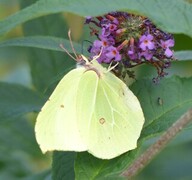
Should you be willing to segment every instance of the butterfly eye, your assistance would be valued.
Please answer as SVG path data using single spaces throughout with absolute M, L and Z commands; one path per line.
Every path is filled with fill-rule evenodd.
M 86 65 L 86 61 L 84 59 L 80 59 L 82 60 L 77 61 L 77 66 L 80 65 L 78 66 L 82 66 Z

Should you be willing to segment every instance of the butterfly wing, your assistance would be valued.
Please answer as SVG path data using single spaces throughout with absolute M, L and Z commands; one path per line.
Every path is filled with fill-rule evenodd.
M 118 156 L 123 153 L 136 148 L 138 139 L 144 122 L 144 118 L 142 110 L 139 102 L 135 95 L 134 95 L 122 81 L 109 72 L 100 77 L 95 72 L 90 70 L 83 74 L 81 80 L 79 84 L 79 90 L 77 94 L 77 107 L 80 107 L 77 111 L 78 119 L 78 124 L 80 131 L 81 137 L 86 143 L 88 147 L 88 151 L 95 156 L 99 158 L 106 159 L 110 159 Z
M 63 77 L 63 78 L 59 83 L 47 102 L 46 102 L 38 116 L 35 127 L 36 138 L 38 143 L 39 143 L 40 147 L 43 152 L 55 150 L 74 151 L 83 151 L 87 150 L 87 147 L 80 137 L 79 131 L 77 125 L 76 101 L 78 88 L 81 77 L 85 70 L 84 68 L 78 68 L 71 71 Z

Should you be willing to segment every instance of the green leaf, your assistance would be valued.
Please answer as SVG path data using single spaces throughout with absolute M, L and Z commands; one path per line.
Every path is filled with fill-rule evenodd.
M 183 33 L 192 37 L 192 5 L 191 1 L 187 0 L 155 0 L 157 1 L 149 0 L 139 0 L 135 1 L 129 0 L 110 0 L 110 4 L 108 0 L 99 1 L 89 0 L 54 0 L 55 1 L 49 0 L 40 0 L 28 7 L 12 15 L 1 21 L 0 26 L 0 34 L 6 33 L 12 29 L 16 26 L 32 19 L 50 14 L 61 12 L 69 12 L 83 16 L 89 16 L 87 15 L 95 16 L 104 14 L 108 12 L 119 10 L 133 12 L 144 15 L 148 17 L 153 21 L 160 27 L 163 29 L 173 33 Z
M 52 176 L 49 174 L 51 174 L 50 170 L 45 170 L 47 171 L 44 171 L 40 173 L 30 176 L 26 177 L 20 180 L 52 180 L 50 176 Z
M 32 171 L 32 167 L 29 164 L 30 160 L 32 157 L 28 154 L 21 151 L 19 151 L 13 148 L 13 149 L 8 150 L 3 148 L 1 144 L 0 153 L 0 179 L 3 180 L 20 180 L 25 177 L 31 175 Z M 11 137 L 10 138 L 11 140 Z
M 63 180 L 65 179 L 70 180 L 74 180 L 74 159 L 76 154 L 72 152 L 63 152 L 55 151 L 53 154 L 52 172 L 52 179 L 55 180 Z
M 180 78 L 175 76 L 167 79 L 162 79 L 159 84 L 155 84 L 150 80 L 140 80 L 131 87 L 131 88 L 138 98 L 139 99 L 145 115 L 146 120 L 144 128 L 142 132 L 141 138 L 145 138 L 153 136 L 164 131 L 169 127 L 183 114 L 190 108 L 192 107 L 192 95 L 191 91 L 192 85 L 192 78 Z M 159 99 L 161 99 L 162 103 L 159 103 Z
M 13 39 L 2 41 L 0 43 L 0 47 L 18 46 L 23 47 L 31 47 L 44 49 L 58 51 L 64 52 L 64 51 L 60 46 L 60 44 L 63 44 L 66 49 L 71 53 L 73 53 L 69 40 L 64 39 L 62 38 L 47 36 L 29 36 L 27 37 L 13 38 Z M 77 52 L 77 53 L 81 53 L 81 45 L 77 43 L 73 42 L 74 47 Z
M 0 122 L 6 121 L 6 120 L 10 119 L 14 119 L 19 117 L 29 112 L 38 112 L 41 108 L 44 102 L 44 99 L 39 95 L 35 92 L 25 87 L 20 85 L 14 84 L 5 83 L 1 82 L 0 85 Z
M 75 161 L 75 174 L 76 180 L 92 179 L 97 180 L 112 179 L 117 180 L 124 179 L 124 178 L 119 176 L 119 175 L 122 171 L 125 168 L 133 161 L 138 152 L 138 147 L 137 149 L 128 153 L 126 153 L 116 158 L 109 160 L 103 160 L 96 158 L 90 154 L 86 152 L 81 153 L 77 153 L 77 157 Z
M 110 160 L 104 160 L 98 159 L 87 153 L 78 153 L 75 164 L 75 174 L 77 180 L 90 179 L 118 179 L 121 173 L 137 156 L 137 152 L 146 138 L 153 137 L 160 133 L 164 132 L 167 128 L 171 126 L 174 122 L 190 108 L 192 107 L 192 93 L 190 93 L 192 88 L 192 78 L 186 78 L 173 77 L 161 80 L 159 84 L 154 84 L 151 79 L 143 79 L 136 82 L 131 86 L 131 89 L 138 98 L 140 102 L 144 112 L 145 118 L 145 124 L 137 149 L 126 153 L 114 159 Z M 160 104 L 159 100 L 163 101 Z
M 33 85 L 36 87 L 38 91 L 45 93 L 45 91 L 48 96 L 55 86 L 56 82 L 54 84 L 50 84 L 51 80 L 59 74 L 65 70 L 74 66 L 75 62 L 75 61 L 70 58 L 66 53 L 60 52 L 56 52 L 40 49 L 28 49 L 29 54 L 28 55 L 31 72 Z M 24 28 L 24 34 L 27 36 L 32 36 L 35 34 L 50 36 L 54 36 L 68 38 L 68 28 L 63 18 L 60 14 L 55 14 L 57 15 L 52 15 L 40 18 L 35 21 L 31 21 L 25 24 L 24 25 L 23 30 Z M 29 0 L 27 1 L 22 1 L 21 6 L 22 7 L 24 7 L 28 5 L 33 2 L 35 2 L 33 0 Z M 55 47 L 59 48 L 60 40 L 58 43 L 54 43 Z
M 102 161 L 96 158 L 92 158 L 94 157 L 90 154 L 86 152 L 82 152 L 84 153 L 78 153 L 76 160 L 75 166 L 76 174 L 77 179 L 96 179 L 97 175 L 100 173 L 100 169 L 105 166 L 106 163 L 107 165 L 107 160 L 104 160 Z
M 192 59 L 192 51 L 188 50 L 184 51 L 178 51 L 174 53 L 176 54 L 174 54 L 176 58 L 176 59 L 186 61 L 191 61 Z
M 33 128 L 32 126 L 26 119 L 20 118 L 21 119 L 17 119 L 14 121 L 10 121 L 1 123 L 0 128 L 0 139 L 1 145 L 7 152 L 15 150 L 13 151 L 19 150 L 27 153 L 34 156 L 40 156 L 41 154 L 41 152 L 36 142 Z

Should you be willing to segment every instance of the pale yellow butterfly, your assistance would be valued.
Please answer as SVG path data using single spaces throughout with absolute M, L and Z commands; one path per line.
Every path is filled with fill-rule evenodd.
M 144 119 L 143 111 L 137 98 L 121 79 L 118 78 L 111 72 L 98 63 L 97 60 L 98 56 L 89 61 L 86 57 L 82 55 L 81 65 L 77 68 L 72 70 L 64 76 L 57 86 L 47 102 L 46 102 L 38 116 L 35 128 L 36 138 L 42 151 L 44 152 L 56 150 L 61 151 L 87 151 L 96 157 L 103 159 L 109 159 L 114 158 L 128 151 L 136 148 L 138 139 L 142 130 Z

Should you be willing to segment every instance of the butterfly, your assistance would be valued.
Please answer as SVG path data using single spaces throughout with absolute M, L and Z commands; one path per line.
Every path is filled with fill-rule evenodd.
M 105 68 L 97 62 L 98 55 L 89 61 L 85 56 L 81 55 L 81 60 L 77 60 L 80 65 L 66 74 L 61 80 L 39 113 L 36 122 L 35 129 L 36 139 L 43 153 L 56 150 L 61 151 L 77 151 L 75 152 L 87 151 L 97 158 L 104 159 L 112 159 L 128 151 L 136 148 L 138 139 L 140 135 L 144 122 L 144 115 L 138 99 L 122 80 L 115 76 L 109 69 Z

